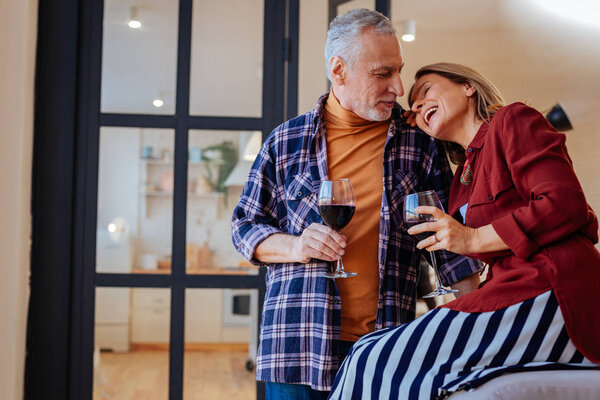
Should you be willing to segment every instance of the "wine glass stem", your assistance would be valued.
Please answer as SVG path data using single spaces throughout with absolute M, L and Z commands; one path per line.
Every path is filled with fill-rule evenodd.
M 336 272 L 339 273 L 344 273 L 344 267 L 342 262 L 342 258 L 340 257 L 341 258 L 337 260 L 336 267 Z M 341 230 L 339 230 L 338 233 L 341 234 Z
M 336 267 L 336 272 L 344 272 L 344 270 L 341 258 L 337 260 Z
M 437 261 L 433 250 L 430 254 L 433 269 L 434 269 L 436 280 L 436 291 L 442 288 L 441 281 L 437 265 Z

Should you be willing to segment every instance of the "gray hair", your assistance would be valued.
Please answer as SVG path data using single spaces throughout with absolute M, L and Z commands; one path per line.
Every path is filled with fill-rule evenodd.
M 384 35 L 395 35 L 396 32 L 390 20 L 386 16 L 376 11 L 362 8 L 360 9 L 354 9 L 336 17 L 331 23 L 327 34 L 327 38 L 325 48 L 325 60 L 327 77 L 331 82 L 331 77 L 329 69 L 329 63 L 332 57 L 336 56 L 341 57 L 352 69 L 361 50 L 357 42 L 358 37 L 367 29 L 371 29 L 376 33 Z

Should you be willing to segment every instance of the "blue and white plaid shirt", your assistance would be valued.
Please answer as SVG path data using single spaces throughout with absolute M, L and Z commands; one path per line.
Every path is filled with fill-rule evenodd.
M 258 381 L 305 384 L 317 390 L 330 390 L 336 373 L 342 361 L 337 354 L 341 319 L 341 302 L 334 280 L 322 276 L 332 268 L 332 263 L 315 259 L 306 264 L 298 263 L 264 264 L 253 258 L 256 247 L 269 236 L 276 233 L 298 235 L 313 222 L 322 223 L 317 204 L 317 195 L 321 181 L 328 177 L 324 111 L 327 94 L 319 99 L 316 108 L 279 126 L 269 135 L 253 165 L 232 219 L 233 242 L 238 251 L 256 265 L 267 266 L 265 299 L 261 327 L 260 344 L 256 360 Z M 380 282 L 376 329 L 394 326 L 415 319 L 417 268 L 421 254 L 403 219 L 403 198 L 408 193 L 432 189 L 436 191 L 445 207 L 452 174 L 440 143 L 405 122 L 402 108 L 395 104 L 384 150 L 382 209 L 380 213 L 379 244 L 379 266 Z M 439 252 L 441 278 L 446 285 L 454 283 L 481 269 L 478 262 L 447 252 Z

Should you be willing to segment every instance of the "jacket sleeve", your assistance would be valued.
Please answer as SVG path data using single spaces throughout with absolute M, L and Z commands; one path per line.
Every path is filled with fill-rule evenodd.
M 565 146 L 565 135 L 554 130 L 539 112 L 523 104 L 517 104 L 509 107 L 503 115 L 502 127 L 492 140 L 497 141 L 502 150 L 515 187 L 522 197 L 529 200 L 527 205 L 515 209 L 511 213 L 492 222 L 492 226 L 515 255 L 526 260 L 541 247 L 557 241 L 572 234 L 595 219 L 595 215 L 588 205 L 581 187 L 575 174 Z
M 444 208 L 444 212 L 448 210 L 448 204 L 449 192 L 452 180 L 452 172 L 444 149 L 440 142 L 432 139 L 428 158 L 431 163 L 424 169 L 429 172 L 426 180 L 426 187 L 435 190 Z M 443 250 L 435 252 L 438 269 L 441 281 L 446 286 L 451 285 L 479 271 L 483 268 L 483 264 L 479 261 L 447 251 Z M 424 251 L 423 253 L 428 261 L 430 262 L 431 253 Z
M 278 223 L 279 219 L 278 215 L 276 173 L 273 156 L 268 147 L 268 143 L 265 143 L 255 161 L 249 174 L 248 179 L 242 190 L 239 202 L 234 210 L 231 223 L 233 243 L 238 252 L 255 265 L 265 265 L 254 257 L 256 247 L 270 235 L 282 232 Z

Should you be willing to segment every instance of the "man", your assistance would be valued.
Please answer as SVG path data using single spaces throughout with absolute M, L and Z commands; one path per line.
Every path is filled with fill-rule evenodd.
M 359 9 L 339 16 L 330 24 L 325 51 L 325 59 L 332 90 L 320 98 L 314 110 L 289 121 L 276 128 L 266 140 L 252 168 L 232 221 L 233 242 L 240 253 L 256 264 L 268 267 L 266 292 L 257 360 L 257 379 L 266 382 L 266 399 L 289 398 L 326 398 L 340 364 L 353 342 L 370 331 L 400 324 L 414 319 L 418 261 L 421 255 L 403 220 L 402 209 L 404 195 L 411 192 L 434 188 L 446 204 L 451 173 L 440 144 L 406 123 L 396 98 L 404 93 L 400 73 L 404 63 L 394 28 L 386 17 L 374 11 Z M 350 178 L 356 194 L 356 213 L 342 235 L 324 225 L 318 211 L 316 194 L 323 179 Z M 449 253 L 442 253 L 441 279 L 464 293 L 475 288 L 479 281 L 477 262 Z M 347 271 L 359 272 L 356 277 L 334 280 L 323 276 L 343 254 Z

